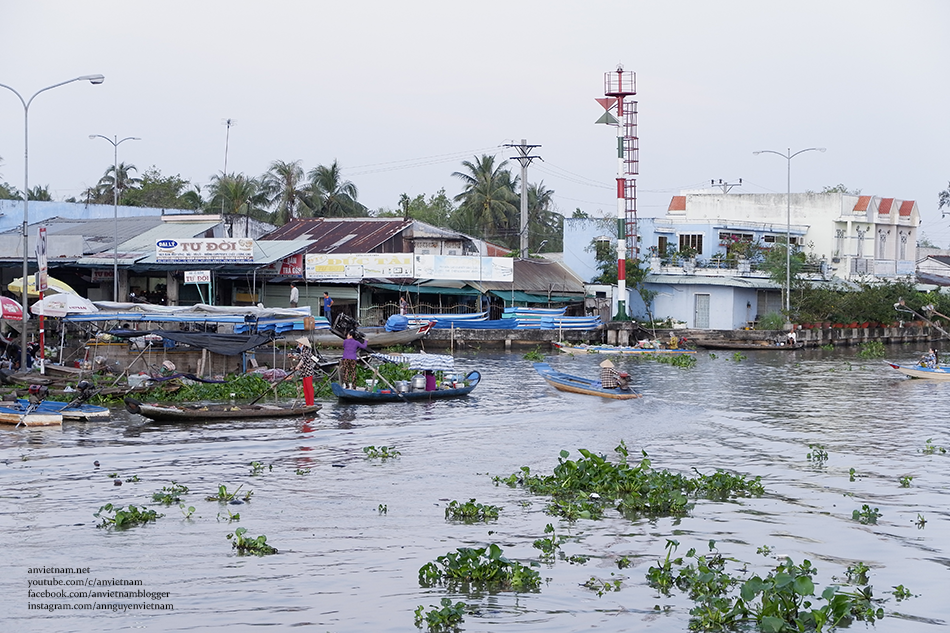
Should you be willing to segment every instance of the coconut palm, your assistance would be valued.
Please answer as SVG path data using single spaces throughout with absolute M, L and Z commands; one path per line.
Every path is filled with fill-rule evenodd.
M 366 207 L 357 202 L 358 190 L 352 182 L 343 180 L 341 170 L 336 160 L 329 166 L 320 165 L 308 172 L 310 206 L 315 216 L 330 217 L 349 217 L 366 215 Z
M 141 178 L 131 176 L 131 172 L 138 171 L 135 165 L 123 163 L 119 163 L 117 166 L 113 165 L 108 168 L 103 176 L 96 185 L 97 194 L 93 202 L 103 204 L 112 203 L 114 199 L 114 193 L 117 188 L 118 198 L 120 202 L 124 192 L 132 188 L 138 187 L 141 183 Z
M 466 168 L 467 172 L 453 172 L 453 176 L 460 178 L 464 184 L 464 190 L 453 199 L 460 204 L 457 213 L 453 215 L 452 227 L 501 244 L 510 247 L 516 247 L 518 240 L 520 211 L 517 205 L 518 197 L 515 192 L 518 181 L 507 168 L 508 163 L 504 160 L 495 166 L 495 156 L 483 155 L 473 161 L 465 161 L 461 164 Z
M 261 178 L 261 192 L 267 200 L 268 205 L 274 207 L 274 223 L 281 226 L 305 213 L 309 214 L 307 188 L 304 182 L 304 173 L 299 160 L 290 162 L 278 161 L 272 162 L 268 170 Z
M 52 199 L 48 186 L 35 185 L 28 192 L 28 200 L 35 201 L 52 201 Z
M 555 212 L 553 200 L 554 191 L 547 188 L 542 182 L 530 185 L 527 191 L 528 197 L 528 220 L 529 250 L 536 253 L 542 242 L 547 242 L 547 251 L 560 252 L 562 249 L 563 216 Z
M 210 199 L 206 208 L 207 212 L 246 216 L 265 221 L 270 219 L 270 215 L 265 208 L 267 203 L 266 198 L 261 192 L 259 182 L 242 174 L 217 174 L 211 178 L 208 188 Z

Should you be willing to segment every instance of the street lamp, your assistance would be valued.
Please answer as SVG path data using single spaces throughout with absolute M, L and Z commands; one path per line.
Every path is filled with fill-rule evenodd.
M 93 75 L 85 75 L 45 87 L 33 94 L 29 99 L 25 99 L 19 92 L 10 86 L 0 83 L 0 87 L 8 89 L 18 97 L 24 109 L 24 162 L 23 223 L 22 227 L 23 247 L 22 282 L 22 299 L 23 315 L 21 338 L 21 371 L 25 371 L 27 363 L 27 348 L 28 342 L 26 322 L 28 295 L 28 223 L 29 219 L 28 210 L 29 182 L 28 170 L 29 166 L 28 141 L 28 120 L 29 108 L 36 96 L 44 92 L 60 86 L 79 81 L 87 81 L 96 85 L 103 83 L 105 78 L 101 73 Z
M 103 135 L 91 134 L 88 139 L 92 140 L 99 138 L 104 139 L 113 145 L 114 149 L 114 171 L 113 175 L 114 179 L 113 187 L 114 199 L 114 265 L 113 269 L 114 275 L 114 284 L 113 301 L 119 301 L 118 294 L 118 269 L 117 265 L 118 259 L 118 229 L 117 212 L 119 177 L 118 173 L 117 150 L 118 146 L 122 143 L 129 140 L 142 140 L 137 137 L 127 137 L 117 141 L 117 135 L 112 138 Z
M 792 154 L 790 148 L 784 154 L 780 152 L 772 150 L 766 150 L 754 151 L 753 154 L 756 155 L 767 153 L 779 155 L 787 160 L 787 196 L 786 198 L 787 206 L 786 247 L 786 266 L 785 305 L 786 317 L 789 318 L 790 312 L 790 253 L 791 249 L 790 238 L 790 173 L 791 159 L 800 154 L 810 151 L 826 152 L 826 148 L 817 148 L 813 147 L 800 150 Z

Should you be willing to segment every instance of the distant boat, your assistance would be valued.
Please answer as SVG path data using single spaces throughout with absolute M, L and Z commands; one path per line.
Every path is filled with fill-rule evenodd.
M 884 362 L 904 375 L 914 378 L 921 378 L 946 381 L 950 379 L 950 367 L 944 366 L 933 368 L 921 365 L 900 365 L 886 361 Z
M 303 416 L 315 413 L 322 408 L 320 404 L 295 406 L 287 405 L 257 404 L 253 405 L 235 404 L 191 404 L 169 405 L 145 404 L 131 398 L 125 398 L 126 409 L 131 413 L 138 414 L 158 422 L 183 422 L 209 420 L 235 420 L 247 418 L 274 418 Z
M 615 354 L 638 355 L 648 355 L 652 354 L 669 355 L 697 354 L 695 350 L 684 348 L 669 349 L 667 348 L 651 348 L 631 346 L 589 345 L 584 344 L 574 345 L 568 343 L 556 342 L 552 344 L 562 352 L 573 354 Z
M 804 342 L 797 342 L 793 344 L 777 343 L 773 341 L 752 341 L 744 340 L 740 341 L 718 340 L 703 340 L 691 339 L 692 343 L 699 347 L 710 349 L 741 350 L 759 350 L 782 351 L 792 351 L 804 348 Z
M 619 388 L 605 389 L 599 380 L 593 380 L 564 373 L 555 370 L 547 363 L 534 363 L 535 370 L 553 387 L 561 391 L 621 400 L 638 398 L 642 395 L 632 390 L 623 390 Z

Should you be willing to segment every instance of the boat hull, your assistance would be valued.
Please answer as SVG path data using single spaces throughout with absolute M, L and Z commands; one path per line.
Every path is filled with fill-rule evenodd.
M 626 400 L 640 398 L 641 394 L 631 390 L 625 391 L 618 388 L 612 389 L 606 389 L 601 386 L 601 382 L 567 374 L 555 370 L 546 363 L 535 363 L 534 368 L 548 384 L 561 391 L 601 397 L 611 399 Z
M 885 361 L 888 365 L 905 375 L 914 378 L 919 378 L 946 381 L 950 381 L 950 368 L 946 367 L 934 368 L 930 368 L 922 366 L 909 366 L 896 364 Z
M 44 400 L 36 409 L 37 413 L 60 413 L 65 421 L 85 421 L 110 418 L 111 414 L 108 408 L 100 406 L 85 404 L 74 407 L 69 407 L 67 402 L 51 400 Z M 20 408 L 25 410 L 29 405 L 29 401 L 25 399 L 19 399 L 18 401 Z
M 63 417 L 60 413 L 47 411 L 42 413 L 38 411 L 27 414 L 23 411 L 12 408 L 0 408 L 0 424 L 27 426 L 55 426 L 62 425 Z
M 315 413 L 321 409 L 323 405 L 302 406 L 262 405 L 226 405 L 222 404 L 198 405 L 164 406 L 145 404 L 130 398 L 125 398 L 126 408 L 129 412 L 139 414 L 156 422 L 190 422 L 208 420 L 234 420 L 248 418 L 272 418 L 305 416 Z
M 473 391 L 480 381 L 480 372 L 472 371 L 465 378 L 468 386 L 455 389 L 441 389 L 430 391 L 415 391 L 395 393 L 388 389 L 389 393 L 344 389 L 339 383 L 331 383 L 331 388 L 333 392 L 340 400 L 361 403 L 381 403 L 423 401 L 461 397 L 467 395 Z
M 740 350 L 792 351 L 801 349 L 805 346 L 803 342 L 799 342 L 792 345 L 780 345 L 766 341 L 756 342 L 705 341 L 692 339 L 692 342 L 697 346 L 709 349 Z
M 695 350 L 684 348 L 669 349 L 665 348 L 653 349 L 628 346 L 594 345 L 573 345 L 562 343 L 554 343 L 554 346 L 562 352 L 572 354 L 610 354 L 633 355 L 679 355 L 696 354 Z

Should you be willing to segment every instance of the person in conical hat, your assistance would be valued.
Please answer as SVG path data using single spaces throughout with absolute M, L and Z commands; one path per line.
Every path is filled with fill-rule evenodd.
M 307 337 L 300 337 L 295 340 L 298 344 L 299 358 L 298 362 L 293 371 L 295 372 L 299 371 L 302 378 L 303 389 L 306 402 L 308 406 L 313 406 L 315 399 L 313 380 L 313 376 L 315 371 L 317 359 L 311 351 L 312 345 Z
M 606 359 L 600 363 L 600 377 L 603 389 L 616 389 L 618 386 L 618 373 L 613 364 L 609 359 Z
M 300 337 L 295 340 L 297 341 L 298 345 L 303 346 L 308 348 L 312 348 L 312 345 L 310 341 L 307 337 Z

